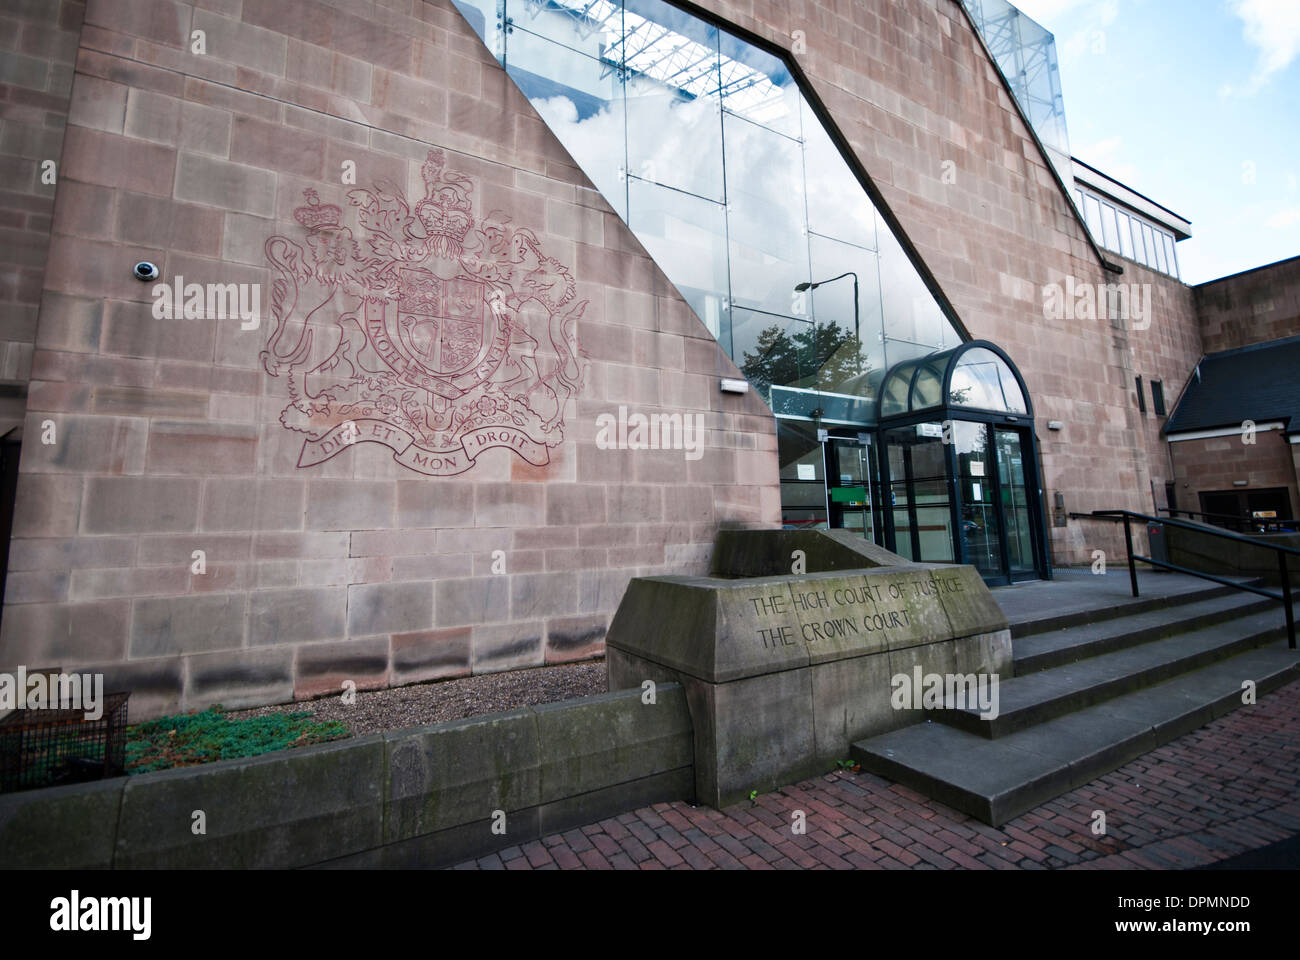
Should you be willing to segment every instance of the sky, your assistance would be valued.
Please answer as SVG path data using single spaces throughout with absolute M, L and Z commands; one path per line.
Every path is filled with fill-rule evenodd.
M 1192 237 L 1177 246 L 1183 282 L 1197 284 L 1300 254 L 1300 0 L 1012 0 L 1021 10 L 1055 35 L 1071 153 L 1192 222 Z

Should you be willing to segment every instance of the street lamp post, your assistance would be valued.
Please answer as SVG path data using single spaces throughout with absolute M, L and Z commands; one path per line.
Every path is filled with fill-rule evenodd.
M 857 274 L 851 270 L 824 281 L 800 283 L 794 288 L 796 292 L 801 292 L 814 290 L 820 286 L 848 276 L 853 277 L 854 318 L 855 340 L 860 344 L 859 299 L 859 282 Z

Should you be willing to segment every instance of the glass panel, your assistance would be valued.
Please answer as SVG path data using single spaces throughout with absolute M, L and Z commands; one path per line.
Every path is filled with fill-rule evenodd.
M 721 333 L 723 308 L 728 294 L 725 209 L 722 205 L 632 178 L 628 185 L 629 210 L 628 223 L 653 259 L 663 270 L 716 338 Z
M 506 14 L 513 31 L 508 40 L 507 57 L 512 56 L 516 33 L 524 31 L 560 44 L 585 55 L 617 64 L 619 60 L 618 44 L 623 31 L 621 3 L 604 0 L 581 4 L 553 3 L 548 0 L 506 0 Z
M 1164 234 L 1164 244 L 1166 252 L 1166 256 L 1167 272 L 1176 277 L 1181 276 L 1178 269 L 1175 242 L 1171 234 Z
M 624 170 L 625 154 L 624 112 L 621 83 L 609 65 L 527 32 L 516 30 L 509 38 L 507 72 L 610 205 L 626 220 L 627 214 Z
M 661 81 L 694 97 L 706 96 L 716 98 L 718 94 L 718 76 L 714 70 L 719 32 L 711 24 L 661 0 L 629 0 L 624 6 L 623 20 L 626 38 L 621 50 L 622 60 L 632 72 Z M 551 0 L 562 4 L 584 7 L 590 0 Z
M 731 312 L 733 342 L 735 346 L 735 361 L 745 375 L 766 398 L 770 385 L 814 387 L 817 379 L 817 339 L 811 322 L 806 319 L 780 316 L 734 308 Z
M 804 202 L 802 159 L 798 143 L 765 128 L 728 115 L 723 118 L 728 189 L 728 229 L 730 244 L 732 300 L 736 305 L 764 310 L 776 314 L 790 314 L 796 304 L 794 286 L 811 281 L 807 240 L 803 230 Z
M 891 492 L 897 551 L 910 559 L 931 562 L 953 562 L 954 556 L 946 456 L 941 424 L 909 427 L 888 431 L 886 441 L 889 445 Z M 922 430 L 939 436 L 921 436 Z
M 874 206 L 825 130 L 819 124 L 808 105 L 801 98 L 804 135 L 804 157 L 807 186 L 808 229 L 813 233 L 872 251 L 877 250 L 877 224 Z M 838 272 L 814 265 L 814 273 L 817 278 L 834 275 Z
M 777 420 L 777 430 L 782 512 L 782 525 L 784 529 L 827 529 L 826 500 L 826 487 L 823 462 L 823 444 L 819 441 L 813 423 L 783 420 Z
M 882 222 L 878 231 L 880 247 L 880 278 L 886 342 L 885 358 L 891 364 L 913 355 L 922 355 L 959 343 L 959 338 L 897 240 Z
M 948 481 L 944 479 L 931 482 L 914 484 L 916 525 L 920 547 L 919 560 L 925 562 L 955 562 L 950 503 L 948 497 Z
M 949 398 L 950 404 L 981 409 L 1024 414 L 1027 410 L 1024 398 L 1014 375 L 1001 358 L 988 349 L 979 347 L 962 354 L 952 375 Z
M 1101 221 L 1102 231 L 1102 243 L 1105 248 L 1112 250 L 1116 249 L 1116 237 L 1117 229 L 1115 225 L 1115 208 L 1107 204 L 1103 204 Z
M 1131 218 L 1132 238 L 1133 239 L 1134 251 L 1133 259 L 1138 262 L 1144 264 L 1148 263 L 1144 240 L 1140 221 L 1135 218 Z
M 911 535 L 910 502 L 906 480 L 905 444 L 912 434 L 907 430 L 893 430 L 882 434 L 887 460 L 888 477 L 882 477 L 882 483 L 888 480 L 888 500 L 895 536 L 894 552 L 909 559 L 913 559 Z
M 866 395 L 872 394 L 863 374 L 883 372 L 884 360 L 879 283 L 875 254 L 862 248 L 815 235 L 809 237 L 813 275 L 819 280 L 840 277 L 822 284 L 808 294 L 812 315 L 820 327 L 829 327 L 841 345 L 821 373 L 822 389 Z M 857 279 L 857 323 L 855 328 L 854 277 L 844 273 L 856 274 Z
M 794 138 L 800 137 L 800 96 L 798 88 L 784 63 L 779 59 L 725 32 L 720 38 L 722 94 L 724 108 L 733 114 Z
M 916 375 L 909 406 L 911 410 L 920 410 L 939 405 L 942 401 L 942 371 L 937 369 L 931 364 L 924 364 Z
M 715 91 L 718 86 L 717 31 L 710 27 L 695 40 L 673 33 L 665 34 L 664 43 L 671 39 L 676 46 L 665 49 L 661 59 L 644 64 L 651 74 L 629 71 L 626 90 L 628 171 L 634 176 L 721 202 L 725 197 L 723 184 L 721 107 Z M 663 67 L 664 59 L 679 59 L 679 69 L 671 74 Z M 642 57 L 637 46 L 628 44 L 628 55 Z
M 911 378 L 915 368 L 915 363 L 907 363 L 899 366 L 890 374 L 882 390 L 880 410 L 881 417 L 889 416 L 907 411 L 908 407 Z
M 1123 211 L 1117 209 L 1119 252 L 1125 257 L 1132 258 L 1133 253 L 1130 217 Z
M 1148 257 L 1148 265 L 1157 270 L 1164 270 L 1161 263 L 1163 256 L 1160 245 L 1157 241 L 1155 234 L 1150 225 L 1143 223 L 1143 231 Z
M 1029 495 L 1026 487 L 1020 431 L 997 429 L 996 433 L 997 455 L 1001 492 L 1002 506 L 1011 576 L 1036 572 L 1029 504 Z
M 1068 152 L 1068 141 L 1066 136 L 1064 110 L 1061 100 L 1056 50 L 1052 34 L 1023 14 L 1017 18 L 1020 37 L 1021 66 L 1027 102 L 1026 113 L 1045 145 Z
M 959 421 L 954 423 L 952 433 L 957 461 L 962 500 L 962 516 L 961 531 L 965 543 L 966 560 L 986 576 L 1000 576 L 1004 574 L 1001 551 L 1001 537 L 993 471 L 993 451 L 989 442 L 989 424 Z
M 1098 199 L 1091 195 L 1085 195 L 1085 203 L 1084 210 L 1086 223 L 1094 238 L 1102 237 L 1101 224 L 1100 204 Z

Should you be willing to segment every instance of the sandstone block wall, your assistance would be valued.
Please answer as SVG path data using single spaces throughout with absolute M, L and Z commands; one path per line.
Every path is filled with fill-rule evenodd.
M 1213 491 L 1233 491 L 1237 482 L 1246 481 L 1245 491 L 1284 487 L 1288 490 L 1293 518 L 1300 509 L 1300 492 L 1297 488 L 1296 446 L 1288 443 L 1280 430 L 1256 433 L 1253 444 L 1243 444 L 1241 435 L 1179 441 L 1169 445 L 1174 466 L 1179 508 L 1196 511 L 1202 510 L 1199 493 Z
M 717 377 L 740 374 L 561 148 L 449 2 L 90 0 L 78 47 L 66 49 L 71 105 L 47 260 L 31 300 L 41 300 L 0 647 L 0 669 L 23 663 L 105 671 L 109 688 L 131 688 L 133 718 L 179 709 L 267 702 L 338 691 L 344 679 L 368 687 L 584 658 L 600 652 L 607 622 L 632 575 L 706 570 L 713 534 L 721 525 L 773 525 L 779 518 L 773 418 L 758 398 L 721 394 Z M 394 461 L 400 443 L 358 442 L 310 466 L 303 445 L 326 422 L 388 423 L 397 416 L 381 403 L 340 414 L 350 382 L 331 361 L 382 369 L 352 341 L 369 307 L 397 309 L 381 271 L 437 265 L 375 241 L 350 190 L 402 195 L 426 225 L 465 213 L 479 268 L 515 273 L 498 288 L 545 297 L 516 305 L 510 353 L 525 425 L 540 442 L 525 460 L 509 443 L 483 446 L 469 469 L 434 477 Z M 152 287 L 131 276 L 136 260 L 155 261 L 165 281 L 256 285 L 262 294 L 257 330 L 237 318 L 156 318 Z M 626 410 L 701 419 L 703 450 L 689 460 L 683 450 L 601 449 L 598 417 Z M 276 332 L 276 281 L 301 300 L 279 341 Z M 267 253 L 273 236 L 296 244 L 300 260 L 281 271 Z M 278 362 L 311 331 L 312 341 L 299 366 Z M 582 386 L 566 397 L 557 373 L 572 333 L 566 378 Z M 451 189 L 454 200 L 429 199 L 430 186 Z M 46 420 L 55 424 L 56 443 L 39 442 Z M 207 52 L 194 53 L 194 31 L 203 31 Z M 487 251 L 489 230 L 506 248 Z
M 73 68 L 85 5 L 77 0 L 3 0 L 0 4 L 0 171 L 4 186 L 0 191 L 0 435 L 22 424 L 25 386 L 30 374 L 52 221 L 55 211 L 56 182 L 73 78 Z
M 1206 354 L 1300 334 L 1300 256 L 1199 285 L 1195 289 L 1195 298 Z

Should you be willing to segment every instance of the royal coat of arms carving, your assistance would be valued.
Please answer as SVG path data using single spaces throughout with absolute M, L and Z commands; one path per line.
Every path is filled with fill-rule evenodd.
M 260 359 L 271 377 L 285 377 L 290 401 L 279 417 L 286 429 L 306 434 L 297 466 L 315 466 L 360 441 L 390 446 L 397 462 L 426 475 L 454 475 L 469 469 L 484 450 L 504 446 L 533 465 L 548 464 L 551 450 L 563 441 L 566 403 L 581 392 L 588 366 L 575 329 L 589 302 L 576 300 L 576 284 L 568 268 L 545 254 L 535 233 L 496 211 L 476 222 L 472 210 L 473 180 L 446 167 L 442 151 L 430 150 L 421 171 L 425 195 L 412 206 L 397 185 L 383 181 L 347 193 L 363 235 L 355 238 L 338 205 L 324 203 L 310 188 L 294 216 L 305 233 L 301 242 L 277 234 L 264 245 L 275 275 L 271 300 L 273 327 Z

